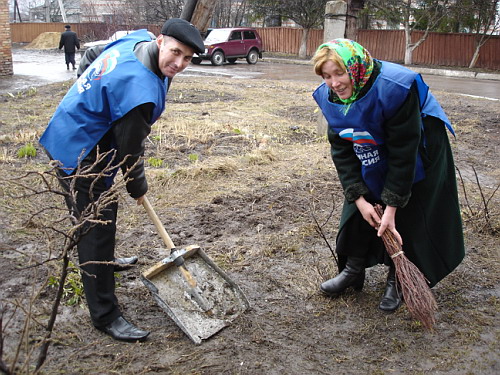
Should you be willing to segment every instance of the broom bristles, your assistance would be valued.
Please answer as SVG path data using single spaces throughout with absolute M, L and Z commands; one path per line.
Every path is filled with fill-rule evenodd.
M 420 321 L 426 329 L 432 330 L 435 321 L 435 313 L 438 309 L 438 305 L 425 277 L 419 269 L 405 256 L 401 246 L 397 241 L 393 233 L 387 230 L 382 235 L 382 240 L 387 252 L 391 257 L 395 265 L 397 278 L 401 287 L 403 297 L 405 302 L 412 317 Z M 377 204 L 375 209 L 380 218 L 382 217 L 383 211 L 382 207 Z

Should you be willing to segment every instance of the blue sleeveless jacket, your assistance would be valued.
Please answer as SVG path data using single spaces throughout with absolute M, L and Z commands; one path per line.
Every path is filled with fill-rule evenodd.
M 154 123 L 164 110 L 167 86 L 165 81 L 160 78 L 138 61 L 133 51 L 136 44 L 143 41 L 151 41 L 150 37 L 145 30 L 139 30 L 119 39 L 108 45 L 71 88 L 60 103 L 41 138 L 40 142 L 47 151 L 52 159 L 58 160 L 63 164 L 62 169 L 69 176 L 77 166 L 79 160 L 84 158 L 92 150 L 114 123 L 134 108 L 144 103 L 154 103 L 154 108 L 150 118 L 150 124 Z
M 383 61 L 380 73 L 366 95 L 352 103 L 348 113 L 344 114 L 345 105 L 329 102 L 329 88 L 324 82 L 314 91 L 313 96 L 327 121 L 330 128 L 341 137 L 352 142 L 354 151 L 361 163 L 361 169 L 363 180 L 375 198 L 379 200 L 384 186 L 388 167 L 383 125 L 387 120 L 391 119 L 406 100 L 412 84 L 416 82 L 418 90 L 422 118 L 426 116 L 432 116 L 441 119 L 450 131 L 454 134 L 452 127 L 446 115 L 437 101 L 432 94 L 420 75 L 402 66 Z M 421 157 L 417 154 L 414 183 L 423 179 L 425 175 Z

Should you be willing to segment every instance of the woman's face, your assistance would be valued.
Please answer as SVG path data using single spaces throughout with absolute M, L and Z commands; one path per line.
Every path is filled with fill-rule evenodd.
M 342 69 L 338 64 L 328 59 L 323 65 L 321 70 L 322 72 L 322 77 L 327 85 L 329 87 L 337 94 L 339 98 L 344 99 L 348 99 L 352 96 L 353 92 L 353 86 L 349 74 Z

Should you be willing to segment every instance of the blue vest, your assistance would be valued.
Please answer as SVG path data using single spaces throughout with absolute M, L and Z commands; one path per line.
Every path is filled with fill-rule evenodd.
M 329 88 L 324 82 L 314 91 L 313 96 L 327 121 L 330 128 L 341 137 L 352 142 L 354 151 L 361 163 L 361 173 L 365 183 L 374 197 L 379 200 L 383 189 L 387 172 L 387 150 L 385 145 L 384 128 L 385 122 L 393 117 L 406 100 L 412 84 L 416 82 L 418 90 L 422 118 L 429 116 L 436 117 L 443 121 L 449 130 L 454 134 L 452 127 L 446 115 L 437 101 L 432 94 L 420 75 L 402 66 L 383 61 L 380 73 L 366 95 L 352 103 L 348 113 L 344 114 L 345 105 L 329 102 Z M 423 165 L 420 155 L 417 155 L 414 183 L 422 180 L 425 176 Z
M 144 29 L 127 35 L 108 45 L 79 78 L 71 88 L 60 103 L 41 138 L 40 142 L 47 151 L 52 159 L 59 160 L 65 173 L 70 175 L 77 166 L 79 160 L 83 159 L 109 130 L 114 122 L 121 118 L 134 108 L 144 103 L 153 103 L 154 107 L 150 119 L 151 124 L 155 122 L 164 110 L 167 86 L 159 77 L 138 61 L 133 51 L 136 44 L 143 41 L 151 41 L 150 37 Z

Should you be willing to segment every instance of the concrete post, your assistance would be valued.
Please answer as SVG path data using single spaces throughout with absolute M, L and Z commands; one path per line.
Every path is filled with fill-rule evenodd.
M 325 12 L 324 31 L 324 41 L 326 42 L 338 38 L 344 38 L 346 29 L 347 12 L 348 6 L 346 1 L 340 0 L 333 1 L 326 2 Z M 326 134 L 328 125 L 326 120 L 320 111 L 317 126 L 317 132 L 320 136 Z
M 346 1 L 340 0 L 330 1 L 326 3 L 325 11 L 324 34 L 324 42 L 329 41 L 336 38 L 344 38 L 346 29 L 347 15 L 348 5 Z

